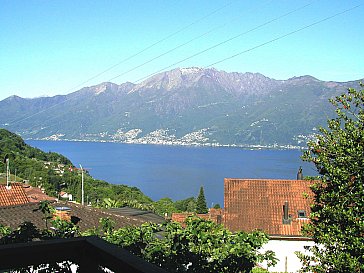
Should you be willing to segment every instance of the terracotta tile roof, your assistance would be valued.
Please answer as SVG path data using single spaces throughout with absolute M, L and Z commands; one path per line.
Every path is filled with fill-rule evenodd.
M 77 225 L 79 226 L 81 231 L 99 226 L 99 219 L 108 217 L 115 221 L 116 225 L 116 228 L 127 226 L 136 226 L 146 222 L 145 220 L 136 216 L 129 217 L 128 215 L 116 214 L 106 212 L 100 209 L 84 206 L 69 202 L 58 202 L 51 205 L 55 207 L 66 207 L 70 208 L 70 214 L 72 218 L 78 221 Z M 30 203 L 21 205 L 4 207 L 0 207 L 0 224 L 15 228 L 25 221 L 29 221 L 35 224 L 38 228 L 42 229 L 46 228 L 44 219 L 41 219 L 45 216 L 39 211 L 37 209 L 39 205 L 36 203 Z
M 266 232 L 270 235 L 283 236 L 300 236 L 303 223 L 307 223 L 307 218 L 298 216 L 298 212 L 304 213 L 308 216 L 310 212 L 310 203 L 312 203 L 311 197 L 305 198 L 305 194 L 311 195 L 311 191 L 309 185 L 313 182 L 304 180 L 282 180 L 260 179 L 234 179 L 226 178 L 224 181 L 224 222 L 226 227 L 233 231 L 243 230 L 246 231 L 251 231 L 255 229 L 259 229 Z M 291 217 L 290 224 L 283 224 L 283 206 L 288 200 L 288 213 Z
M 22 204 L 29 203 L 29 201 L 26 195 L 21 183 L 11 183 L 11 185 L 9 189 L 6 188 L 6 185 L 1 184 L 0 187 L 0 207 L 7 206 L 19 205 Z
M 41 189 L 37 187 L 33 187 L 29 185 L 23 184 L 23 187 L 26 194 L 29 200 L 29 202 L 33 202 L 37 203 L 43 201 L 56 201 L 56 199 L 55 197 L 51 197 L 44 193 Z

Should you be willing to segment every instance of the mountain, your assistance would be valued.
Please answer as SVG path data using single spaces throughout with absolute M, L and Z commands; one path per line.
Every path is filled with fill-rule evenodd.
M 0 102 L 0 126 L 15 132 L 28 139 L 113 141 L 130 143 L 185 144 L 208 145 L 271 146 L 304 145 L 319 125 L 326 124 L 326 120 L 333 115 L 333 109 L 329 105 L 328 99 L 342 92 L 349 87 L 358 88 L 358 81 L 341 83 L 321 81 L 311 76 L 294 77 L 287 80 L 275 80 L 258 73 L 230 73 L 213 69 L 191 68 L 179 68 L 155 75 L 138 84 L 126 83 L 119 85 L 107 82 L 94 86 L 84 88 L 68 95 L 28 99 L 12 96 Z

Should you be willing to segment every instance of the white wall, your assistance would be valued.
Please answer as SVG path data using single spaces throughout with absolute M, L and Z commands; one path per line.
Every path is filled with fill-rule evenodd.
M 295 254 L 296 251 L 304 252 L 305 253 L 309 253 L 304 248 L 304 246 L 310 246 L 314 245 L 314 241 L 299 241 L 277 240 L 271 240 L 263 246 L 262 251 L 271 250 L 275 252 L 276 256 L 279 260 L 277 263 L 277 265 L 268 269 L 271 272 L 297 272 L 301 267 L 301 263 Z M 267 269 L 265 264 L 260 265 L 266 269 Z

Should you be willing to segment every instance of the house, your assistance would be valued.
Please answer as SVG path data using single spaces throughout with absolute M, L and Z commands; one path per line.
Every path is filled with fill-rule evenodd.
M 104 272 L 147 273 L 166 273 L 166 271 L 142 259 L 119 247 L 94 236 L 84 237 L 38 241 L 34 241 L 23 243 L 0 245 L 0 272 L 6 272 L 23 267 L 43 265 L 54 263 L 60 264 L 65 261 L 69 262 L 73 265 L 78 265 L 77 272 L 100 272 L 100 267 L 111 269 Z M 55 207 L 57 216 L 63 215 L 69 217 L 61 217 L 65 220 L 70 220 L 78 225 L 81 231 L 99 226 L 99 222 L 100 218 L 109 218 L 115 222 L 115 227 L 118 228 L 127 226 L 140 225 L 146 222 L 144 218 L 140 218 L 134 210 L 134 215 L 114 214 L 103 210 L 80 205 L 74 203 L 58 202 L 51 205 Z M 46 224 L 43 213 L 39 209 L 39 204 L 29 202 L 24 204 L 0 207 L 0 225 L 9 226 L 14 229 L 24 222 L 29 221 L 33 223 L 37 228 L 42 229 L 46 228 Z
M 37 203 L 43 201 L 53 201 L 53 202 L 57 200 L 57 198 L 49 196 L 45 193 L 44 189 L 37 187 L 32 186 L 27 183 L 12 182 L 8 188 L 6 185 L 0 184 L 0 207 L 5 206 L 11 206 L 25 204 L 31 202 Z
M 45 268 L 46 265 L 55 263 L 60 266 L 65 262 L 70 264 L 72 271 L 65 270 L 61 272 L 77 272 L 81 273 L 100 272 L 100 268 L 104 268 L 108 272 L 143 273 L 168 273 L 161 268 L 142 259 L 119 247 L 94 236 L 82 237 L 63 239 L 59 239 L 21 243 L 0 245 L 0 272 L 13 272 L 12 269 L 17 270 L 21 267 L 36 267 Z M 139 218 L 136 214 L 131 217 L 121 214 L 117 215 L 97 209 L 70 203 L 52 203 L 56 209 L 66 213 L 70 217 L 71 221 L 76 222 L 81 231 L 95 227 L 99 225 L 99 219 L 108 217 L 115 221 L 116 228 L 133 225 L 139 225 L 145 222 L 145 219 Z M 38 208 L 38 203 L 28 203 L 17 205 L 9 205 L 0 207 L 0 225 L 11 226 L 9 227 L 16 228 L 25 221 L 30 221 L 42 230 L 46 227 L 44 216 Z M 73 266 L 78 266 L 77 271 Z
M 23 243 L 3 245 L 0 246 L 0 271 L 5 272 L 22 267 L 44 265 L 55 263 L 59 265 L 65 261 L 78 266 L 77 272 L 100 272 L 100 267 L 110 269 L 105 272 L 146 273 L 166 273 L 166 271 L 138 257 L 119 247 L 94 236 L 84 237 L 38 241 Z M 99 226 L 99 220 L 102 218 L 109 218 L 115 222 L 115 227 L 136 226 L 146 222 L 152 222 L 160 219 L 148 212 L 144 212 L 135 210 L 126 210 L 124 214 L 122 209 L 115 212 L 84 206 L 70 202 L 55 202 L 50 204 L 56 209 L 55 216 L 61 216 L 62 219 L 71 221 L 79 226 L 81 232 Z M 39 209 L 39 204 L 32 202 L 21 203 L 9 202 L 10 198 L 5 201 L 6 206 L 0 206 L 0 225 L 9 226 L 14 229 L 26 221 L 32 222 L 38 229 L 46 229 L 46 224 L 43 213 Z M 18 200 L 23 195 L 23 202 L 27 201 L 24 190 L 21 185 L 16 185 L 12 184 L 12 191 L 18 190 L 20 194 L 15 194 Z
M 34 187 L 28 184 L 23 184 L 23 188 L 28 198 L 29 202 L 33 202 L 38 203 L 42 201 L 53 201 L 53 202 L 57 200 L 57 198 L 49 196 L 44 192 L 44 190 L 38 187 Z
M 19 205 L 29 203 L 29 200 L 25 192 L 21 183 L 11 183 L 11 184 L 8 188 L 6 185 L 0 184 L 0 207 L 9 206 Z
M 73 195 L 63 191 L 62 190 L 59 194 L 60 198 L 69 200 L 70 201 L 74 200 L 73 199 Z
M 111 218 L 115 223 L 116 228 L 127 226 L 136 226 L 147 222 L 160 223 L 164 222 L 164 218 L 157 215 L 151 212 L 128 208 L 116 208 L 105 210 L 82 205 L 71 202 L 60 201 L 56 198 L 46 195 L 42 189 L 37 187 L 33 187 L 27 184 L 13 182 L 9 187 L 0 184 L 0 225 L 8 226 L 12 228 L 16 228 L 24 222 L 31 222 L 40 229 L 46 228 L 44 216 L 40 210 L 38 210 L 40 201 L 50 201 L 52 205 L 60 215 L 64 215 L 78 225 L 81 231 L 99 226 L 99 220 L 102 218 Z
M 302 180 L 256 179 L 238 179 L 226 178 L 224 181 L 224 224 L 230 231 L 245 231 L 249 232 L 257 229 L 262 230 L 270 236 L 270 242 L 264 246 L 264 250 L 273 250 L 279 260 L 278 264 L 273 268 L 268 269 L 277 272 L 295 272 L 301 267 L 301 263 L 294 253 L 296 251 L 305 251 L 304 246 L 313 245 L 313 241 L 309 238 L 303 236 L 301 232 L 302 226 L 309 221 L 308 216 L 310 213 L 310 205 L 312 202 L 312 196 L 310 188 L 312 181 Z
M 29 183 L 24 183 L 12 182 L 8 188 L 6 185 L 0 185 L 0 207 L 5 206 L 11 206 L 25 204 L 31 202 L 38 203 L 42 201 L 53 201 L 53 202 L 57 200 L 57 198 L 49 196 L 43 191 L 45 190 L 38 187 L 34 187 L 28 184 Z

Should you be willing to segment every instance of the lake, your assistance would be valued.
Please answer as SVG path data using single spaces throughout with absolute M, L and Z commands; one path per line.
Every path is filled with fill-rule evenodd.
M 27 143 L 46 152 L 56 152 L 68 157 L 78 167 L 80 163 L 84 168 L 88 168 L 91 175 L 95 178 L 107 181 L 116 184 L 124 184 L 137 187 L 154 200 L 166 197 L 178 200 L 198 195 L 200 186 L 204 187 L 206 198 L 209 206 L 218 203 L 223 206 L 223 189 L 224 178 L 261 178 L 284 179 L 295 179 L 298 168 L 302 166 L 304 175 L 317 175 L 314 166 L 301 160 L 299 156 L 303 153 L 298 150 L 247 150 L 240 148 L 216 147 L 197 147 L 150 145 L 114 143 L 86 142 L 60 141 L 42 141 L 28 140 Z

